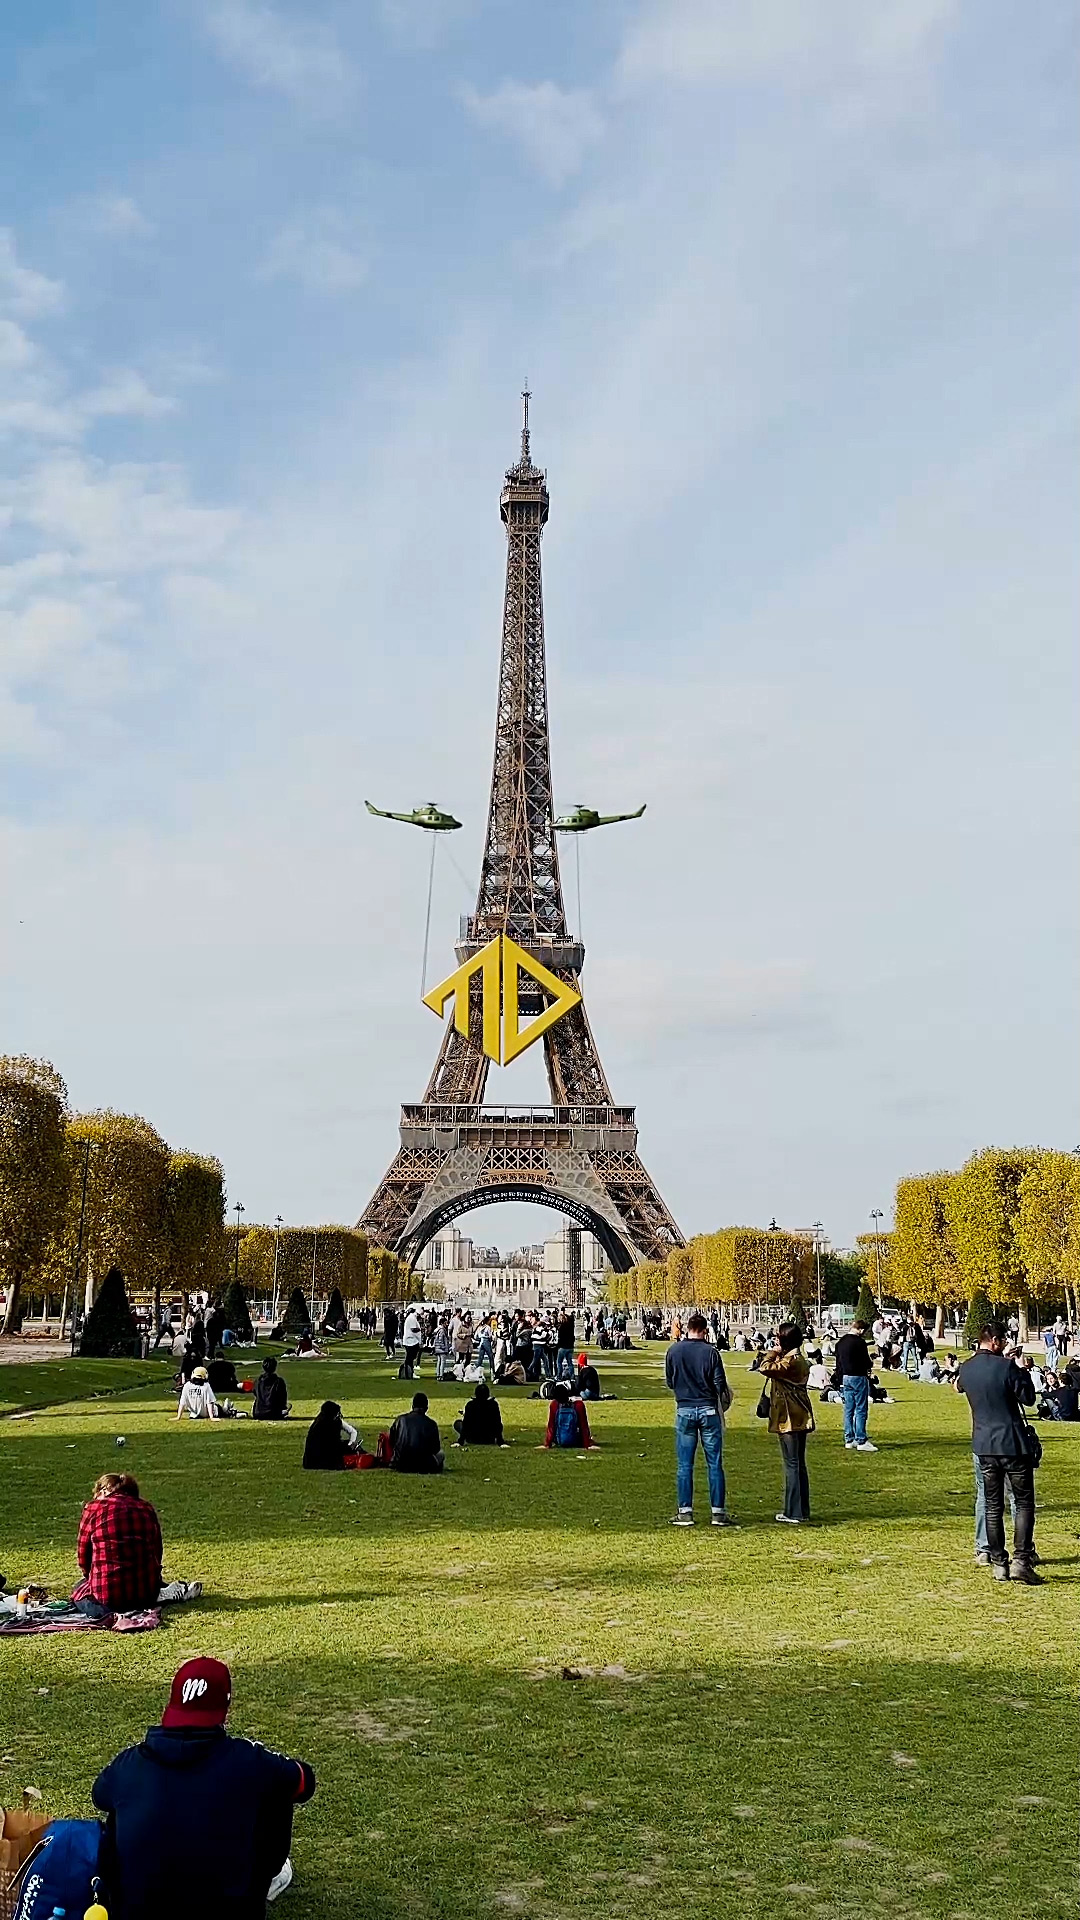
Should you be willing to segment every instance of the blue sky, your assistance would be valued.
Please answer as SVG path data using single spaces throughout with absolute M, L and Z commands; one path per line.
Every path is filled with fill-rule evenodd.
M 174 1143 L 218 1152 L 249 1217 L 355 1218 L 394 1148 L 397 1104 L 422 1092 L 439 1034 L 418 1001 L 426 848 L 362 811 L 435 797 L 466 822 L 437 872 L 432 970 L 449 971 L 453 931 L 474 887 L 486 803 L 503 567 L 497 497 L 526 376 L 553 501 L 544 560 L 557 800 L 649 812 L 582 849 L 587 1001 L 616 1097 L 638 1103 L 642 1152 L 685 1230 L 776 1217 L 850 1240 L 905 1172 L 955 1163 L 983 1142 L 1076 1144 L 1076 132 L 1074 11 L 1055 0 L 1027 14 L 993 0 L 610 0 L 534 11 L 475 0 L 261 7 L 242 0 L 80 7 L 44 3 L 0 25 L 0 527 L 4 1044 L 54 1058 L 79 1105 L 144 1111 Z M 529 1055 L 491 1093 L 542 1096 Z M 475 1226 L 481 1239 L 536 1229 L 490 1213 Z

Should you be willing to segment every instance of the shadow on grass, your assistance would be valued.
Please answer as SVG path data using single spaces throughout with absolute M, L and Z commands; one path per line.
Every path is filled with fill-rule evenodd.
M 262 1653 L 234 1662 L 233 1727 L 312 1762 L 320 1781 L 316 1800 L 296 1817 L 294 1910 L 311 1920 L 469 1920 L 490 1911 L 650 1920 L 670 1911 L 698 1920 L 721 1914 L 787 1920 L 795 1913 L 888 1911 L 941 1920 L 952 1914 L 1052 1914 L 1062 1907 L 1069 1874 L 1045 1863 L 1070 1859 L 1074 1709 L 1066 1685 L 1053 1686 L 1019 1655 L 1011 1668 L 921 1660 L 915 1649 L 903 1663 L 779 1652 L 767 1662 L 714 1661 L 691 1674 L 668 1670 L 645 1649 L 632 1677 L 561 1679 L 547 1670 L 373 1659 L 368 1652 L 291 1660 L 284 1612 L 280 1632 Z M 19 1754 L 20 1775 L 45 1790 L 50 1812 L 83 1813 L 95 1771 L 160 1715 L 172 1663 L 156 1640 L 118 1647 L 93 1636 L 30 1668 L 54 1680 L 49 1696 L 28 1685 L 11 1689 L 4 1737 Z M 205 1653 L 230 1653 L 206 1618 L 197 1642 Z

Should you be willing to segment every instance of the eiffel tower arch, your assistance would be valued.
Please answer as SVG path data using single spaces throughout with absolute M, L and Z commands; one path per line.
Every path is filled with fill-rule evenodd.
M 665 1256 L 684 1239 L 638 1155 L 635 1109 L 614 1103 L 581 997 L 542 1035 L 551 1106 L 487 1107 L 483 1104 L 490 1062 L 481 1045 L 482 990 L 478 974 L 471 985 L 467 1034 L 449 1022 L 422 1102 L 402 1107 L 399 1151 L 359 1221 L 371 1240 L 415 1262 L 427 1242 L 453 1218 L 484 1205 L 522 1199 L 549 1206 L 596 1233 L 616 1271 Z M 540 539 L 550 511 L 546 476 L 531 460 L 527 393 L 519 461 L 506 472 L 499 506 L 508 544 L 491 796 L 476 910 L 462 921 L 456 953 L 463 965 L 498 936 L 509 935 L 526 953 L 580 995 L 584 947 L 569 931 L 563 897 L 552 799 Z M 539 1014 L 547 1003 L 540 990 L 521 1001 L 522 1012 Z

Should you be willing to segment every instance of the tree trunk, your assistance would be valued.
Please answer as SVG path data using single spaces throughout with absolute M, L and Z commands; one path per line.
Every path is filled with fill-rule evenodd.
M 84 1318 L 89 1315 L 93 1305 L 94 1293 L 94 1283 L 92 1261 L 88 1259 L 85 1285 L 83 1306 Z
M 17 1331 L 19 1306 L 21 1291 L 21 1274 L 16 1274 L 10 1282 L 8 1292 L 3 1323 L 0 1333 L 6 1336 Z
M 1030 1336 L 1029 1331 L 1029 1323 L 1028 1304 L 1025 1299 L 1017 1304 L 1017 1315 L 1019 1324 L 1018 1337 L 1018 1343 L 1021 1349 L 1025 1346 Z
M 65 1284 L 61 1302 L 59 1333 L 59 1339 L 64 1340 L 68 1309 L 68 1304 L 70 1288 L 69 1284 Z
M 935 1306 L 934 1337 L 935 1341 L 943 1340 L 945 1333 L 945 1308 L 944 1303 L 939 1301 Z

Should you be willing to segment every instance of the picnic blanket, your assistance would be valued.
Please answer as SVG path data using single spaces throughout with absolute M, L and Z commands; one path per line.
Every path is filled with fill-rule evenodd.
M 0 1621 L 0 1636 L 21 1636 L 44 1633 L 99 1630 L 123 1632 L 138 1632 L 154 1630 L 161 1626 L 160 1610 L 152 1609 L 116 1614 L 100 1620 L 91 1619 L 76 1609 L 64 1612 L 35 1614 L 19 1621 L 14 1615 Z

